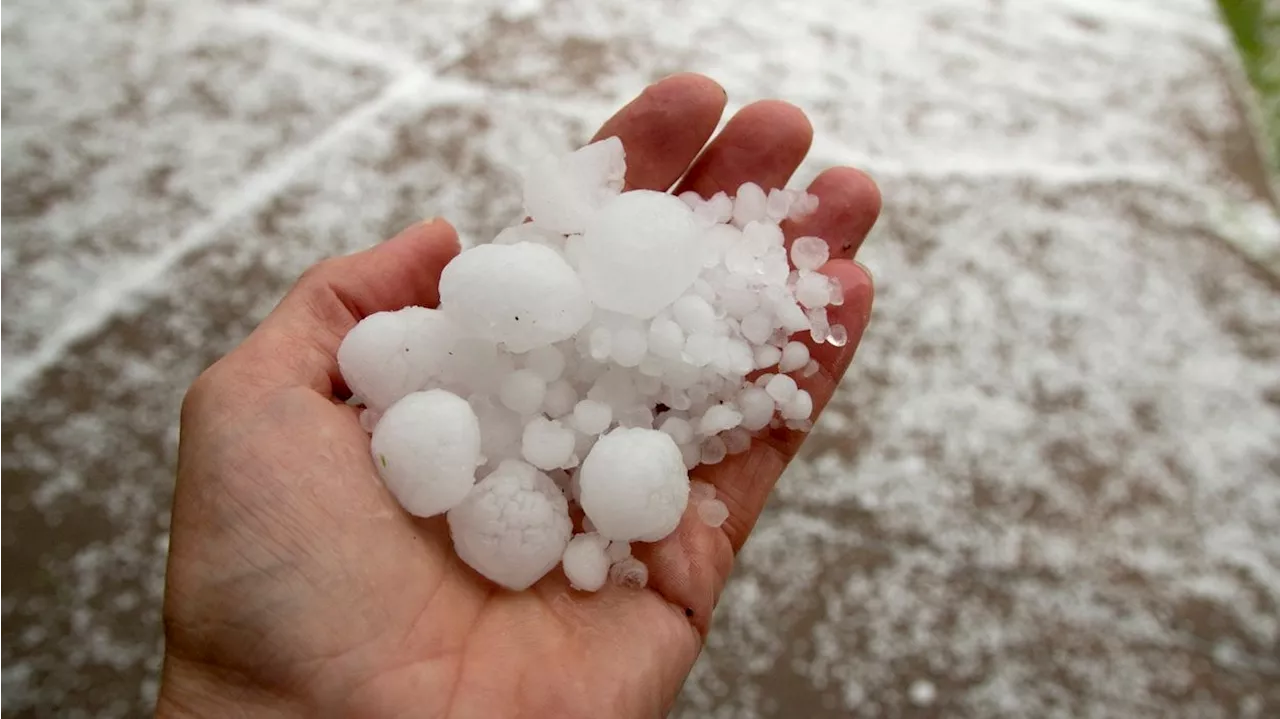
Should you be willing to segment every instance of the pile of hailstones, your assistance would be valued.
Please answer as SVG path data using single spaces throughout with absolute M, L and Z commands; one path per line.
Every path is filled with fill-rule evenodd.
M 442 271 L 439 309 L 412 307 L 368 316 L 346 335 L 338 356 L 344 379 L 364 407 L 360 423 L 371 433 L 372 458 L 387 487 L 409 513 L 425 517 L 446 513 L 456 555 L 481 574 L 508 589 L 524 590 L 560 564 L 573 587 L 594 592 L 610 580 L 621 586 L 644 587 L 648 569 L 631 554 L 631 542 L 655 542 L 673 533 L 690 503 L 707 525 L 719 526 L 729 514 L 709 484 L 689 480 L 689 470 L 749 449 L 753 434 L 770 426 L 809 429 L 814 400 L 795 381 L 818 371 L 798 333 L 838 346 L 846 342 L 845 327 L 829 324 L 826 307 L 840 304 L 843 292 L 835 280 L 817 271 L 828 259 L 827 243 L 813 236 L 795 239 L 788 256 L 779 222 L 812 213 L 817 197 L 744 183 L 734 197 L 621 190 L 626 166 L 621 142 L 612 138 L 544 162 L 526 175 L 523 198 L 529 221 L 504 229 L 493 241 L 462 252 Z M 585 516 L 576 535 L 570 513 L 575 502 Z

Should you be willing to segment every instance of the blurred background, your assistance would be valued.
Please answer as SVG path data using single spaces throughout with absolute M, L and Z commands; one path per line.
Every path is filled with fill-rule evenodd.
M 784 97 L 810 112 L 818 137 L 797 185 L 830 164 L 858 164 L 881 182 L 886 209 L 861 258 L 877 274 L 877 306 L 856 365 L 749 542 L 715 618 L 716 628 L 675 712 L 676 717 L 950 716 L 1280 717 L 1280 236 L 1275 179 L 1280 147 L 1280 9 L 1256 1 L 1096 0 L 719 0 L 638 2 L 571 0 L 6 0 L 3 18 L 3 700 L 6 717 L 143 716 L 155 695 L 162 649 L 159 616 L 180 396 L 199 371 L 239 342 L 310 262 L 366 246 L 426 216 L 446 215 L 470 242 L 486 239 L 520 212 L 515 170 L 538 150 L 572 148 L 642 86 L 677 69 L 708 72 L 727 87 L 733 107 L 761 97 Z

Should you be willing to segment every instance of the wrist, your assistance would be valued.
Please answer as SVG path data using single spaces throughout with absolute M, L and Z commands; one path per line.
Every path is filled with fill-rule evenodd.
M 255 717 L 289 719 L 309 716 L 305 703 L 301 699 L 255 685 L 244 676 L 189 662 L 166 655 L 155 713 L 157 719 L 233 717 Z

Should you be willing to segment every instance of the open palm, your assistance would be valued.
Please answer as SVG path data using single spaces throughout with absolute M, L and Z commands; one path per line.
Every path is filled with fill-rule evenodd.
M 749 451 L 692 474 L 715 485 L 731 516 L 722 528 L 705 527 L 688 513 L 676 533 L 657 544 L 634 546 L 651 571 L 645 591 L 608 586 L 593 595 L 570 590 L 558 570 L 524 593 L 502 590 L 455 559 L 443 519 L 420 520 L 404 513 L 379 481 L 354 409 L 346 406 L 335 354 L 344 333 L 365 315 L 413 304 L 434 306 L 439 272 L 458 250 L 457 236 L 447 222 L 419 224 L 369 251 L 317 264 L 247 340 L 197 379 L 185 401 L 165 603 L 167 648 L 159 715 L 429 717 L 659 716 L 669 708 L 696 658 L 737 549 L 745 540 L 777 479 L 803 440 L 802 433 L 766 429 Z M 596 137 L 619 136 L 628 154 L 628 188 L 695 190 L 704 197 L 751 180 L 768 189 L 784 185 L 807 152 L 812 132 L 802 112 L 782 102 L 764 101 L 743 107 L 704 150 L 726 104 L 722 88 L 703 76 L 678 75 L 654 84 L 607 122 Z M 854 169 L 837 168 L 821 173 L 808 190 L 821 198 L 816 214 L 785 229 L 789 238 L 814 234 L 829 240 L 833 259 L 824 270 L 842 280 L 846 302 L 834 310 L 851 335 L 848 346 L 810 348 L 823 370 L 800 382 L 822 407 L 849 363 L 871 310 L 872 280 L 851 258 L 879 212 L 875 184 Z

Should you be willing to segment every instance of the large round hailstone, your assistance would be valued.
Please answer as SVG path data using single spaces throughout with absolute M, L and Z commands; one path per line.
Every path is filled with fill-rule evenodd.
M 693 213 L 685 203 L 673 196 L 653 191 L 637 190 L 617 195 L 590 218 L 583 236 L 578 266 L 586 290 L 592 301 L 602 308 L 641 318 L 653 317 L 683 294 L 696 280 L 701 269 L 701 257 L 697 240 L 700 230 Z
M 576 273 L 555 250 L 541 244 L 520 242 L 508 245 L 480 245 L 459 254 L 444 269 L 439 286 L 442 310 L 460 326 L 489 341 L 503 344 L 509 351 L 519 353 L 570 338 L 590 320 L 593 308 Z
M 688 502 L 689 480 L 679 447 L 668 433 L 644 428 L 618 428 L 604 435 L 597 441 L 584 461 L 578 474 L 580 504 L 600 535 L 615 541 L 657 541 L 674 531 Z
M 490 474 L 478 483 L 464 501 L 448 513 L 447 517 L 456 553 L 463 561 L 485 577 L 509 589 L 519 591 L 531 586 L 559 563 L 572 534 L 572 526 L 565 497 L 553 480 L 526 463 L 515 460 L 505 460 Z
M 565 234 L 576 234 L 582 232 L 591 214 L 598 208 L 620 192 L 623 186 L 626 168 L 624 148 L 619 138 L 611 137 L 582 148 L 563 157 L 547 159 L 533 166 L 525 173 L 523 191 L 525 210 L 537 226 Z
M 431 379 L 446 374 L 459 334 L 458 329 L 445 314 L 433 309 L 411 306 L 396 311 L 378 312 L 363 319 L 348 332 L 340 345 L 337 356 L 341 373 L 352 393 L 362 399 L 367 406 L 382 411 L 409 393 L 424 389 Z
M 462 502 L 475 484 L 475 474 L 480 454 L 480 426 L 475 413 L 464 399 L 443 390 L 410 393 L 388 409 L 377 423 L 371 439 L 371 450 L 375 464 L 387 487 L 405 509 L 413 515 L 428 517 L 445 512 Z

